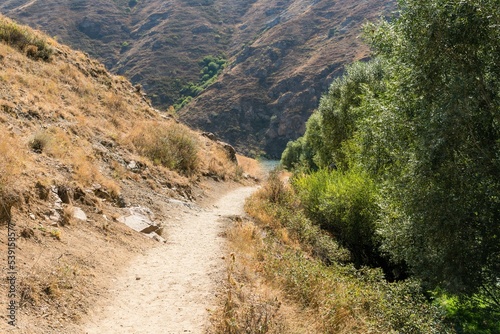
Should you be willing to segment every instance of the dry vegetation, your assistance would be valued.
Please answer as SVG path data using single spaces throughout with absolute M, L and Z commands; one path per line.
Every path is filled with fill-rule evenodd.
M 110 276 L 135 253 L 151 246 L 154 242 L 116 222 L 130 204 L 150 207 L 159 219 L 165 218 L 168 209 L 163 199 L 173 197 L 186 201 L 197 199 L 203 191 L 202 182 L 208 176 L 217 175 L 217 179 L 233 180 L 242 179 L 242 168 L 229 161 L 222 146 L 190 130 L 154 109 L 138 90 L 122 77 L 110 75 L 103 66 L 83 53 L 74 51 L 39 33 L 0 17 L 0 233 L 6 236 L 8 221 L 15 224 L 17 239 L 16 258 L 18 277 L 17 281 L 18 323 L 17 333 L 49 333 L 76 332 L 72 326 L 82 319 L 106 284 L 101 279 Z M 34 57 L 31 44 L 42 43 L 52 54 L 48 57 Z M 7 305 L 8 282 L 3 279 L 0 283 L 0 305 Z M 21 31 L 26 45 L 13 42 L 4 31 Z M 0 333 L 12 330 L 3 311 L 0 315 Z M 83 210 L 87 216 L 86 220 L 75 218 L 75 210 Z M 7 255 L 7 244 L 0 238 L 0 252 Z M 151 148 L 160 150 L 158 157 L 150 152 Z
M 227 277 L 222 295 L 222 305 L 212 313 L 212 327 L 209 333 L 230 333 L 234 334 L 247 333 L 316 333 L 315 327 L 308 324 L 306 314 L 300 310 L 297 306 L 287 302 L 283 302 L 283 295 L 280 290 L 264 279 L 262 262 L 264 245 L 264 233 L 249 220 L 239 217 L 232 217 L 233 223 L 226 233 L 231 251 L 226 259 L 227 265 Z
M 213 315 L 213 332 L 218 333 L 446 333 L 453 332 L 443 321 L 443 316 L 438 309 L 425 302 L 417 283 L 411 282 L 387 283 L 380 269 L 356 268 L 350 263 L 349 252 L 338 245 L 335 241 L 307 219 L 291 189 L 282 180 L 282 176 L 273 172 L 267 183 L 247 201 L 246 210 L 254 218 L 255 222 L 237 217 L 227 232 L 231 254 L 228 260 L 228 277 L 222 305 Z

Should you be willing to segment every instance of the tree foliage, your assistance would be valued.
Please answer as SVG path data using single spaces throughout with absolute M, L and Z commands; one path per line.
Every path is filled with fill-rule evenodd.
M 218 76 L 226 66 L 227 60 L 222 57 L 217 57 L 209 55 L 204 57 L 198 64 L 202 68 L 200 71 L 200 79 L 197 83 L 189 82 L 182 87 L 180 91 L 181 96 L 173 107 L 177 110 L 180 109 L 189 103 L 192 99 L 200 94 L 209 86 L 214 83 Z
M 378 185 L 377 205 L 380 211 L 376 230 L 381 239 L 381 249 L 397 261 L 407 263 L 415 276 L 421 278 L 428 288 L 440 287 L 451 293 L 473 295 L 484 289 L 498 292 L 500 275 L 500 10 L 497 0 L 417 0 L 401 0 L 400 15 L 389 22 L 384 21 L 366 27 L 367 37 L 375 53 L 375 59 L 367 63 L 355 64 L 348 68 L 345 76 L 334 81 L 328 93 L 322 99 L 316 117 L 319 121 L 298 142 L 290 144 L 283 158 L 289 167 L 299 161 L 318 162 L 321 168 L 334 161 L 340 170 L 360 169 Z
M 393 142 L 383 144 L 396 150 L 403 148 L 408 153 L 399 155 L 388 167 L 391 174 L 387 178 L 386 196 L 388 212 L 381 230 L 386 240 L 386 249 L 395 257 L 407 261 L 417 274 L 433 286 L 439 285 L 453 292 L 468 293 L 476 291 L 484 284 L 495 286 L 500 275 L 500 178 L 500 99 L 499 95 L 500 15 L 497 1 L 448 1 L 427 0 L 423 1 L 401 1 L 402 13 L 397 21 L 374 30 L 372 43 L 379 55 L 388 59 L 392 69 L 389 79 L 393 85 L 390 97 L 380 102 L 394 117 L 395 121 L 391 128 Z

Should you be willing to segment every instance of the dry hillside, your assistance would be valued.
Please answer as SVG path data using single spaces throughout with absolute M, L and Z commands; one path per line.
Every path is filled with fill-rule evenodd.
M 217 82 L 181 111 L 181 118 L 189 124 L 218 134 L 241 150 L 251 155 L 265 154 L 273 158 L 279 158 L 289 140 L 294 139 L 305 132 L 305 122 L 316 107 L 322 94 L 327 90 L 333 79 L 343 73 L 345 65 L 369 57 L 369 49 L 359 37 L 362 25 L 368 21 L 373 21 L 392 10 L 394 1 L 385 1 L 319 0 L 309 1 L 299 0 L 285 1 L 255 1 L 252 7 L 252 15 L 247 16 L 248 22 L 238 24 L 239 30 L 247 26 L 264 26 L 262 30 L 231 58 L 230 65 Z
M 169 1 L 89 0 L 4 0 L 0 5 L 0 12 L 45 31 L 61 40 L 98 58 L 113 72 L 126 76 L 134 83 L 141 83 L 154 105 L 164 110 L 178 101 L 180 91 L 189 82 L 197 83 L 200 78 L 198 61 L 207 55 L 224 56 L 229 65 L 218 81 L 181 112 L 182 119 L 192 125 L 216 133 L 239 149 L 251 154 L 264 152 L 273 157 L 278 157 L 288 141 L 303 134 L 305 122 L 334 77 L 342 73 L 344 64 L 364 58 L 369 54 L 367 48 L 358 37 L 361 25 L 368 20 L 374 20 L 383 15 L 389 15 L 394 8 L 395 1 L 309 0 L 173 0 Z
M 177 207 L 202 198 L 209 184 L 215 184 L 215 180 L 244 180 L 243 168 L 232 160 L 223 144 L 200 135 L 152 108 L 140 90 L 123 77 L 111 75 L 102 64 L 43 35 L 0 16 L 0 235 L 1 268 L 3 275 L 14 270 L 15 284 L 3 278 L 0 283 L 0 305 L 7 305 L 13 300 L 18 307 L 17 320 L 21 333 L 67 333 L 87 312 L 104 287 L 102 278 L 110 275 L 137 253 L 157 242 L 127 227 L 119 221 L 134 209 L 149 217 L 157 235 L 150 235 L 161 241 L 162 221 L 175 215 Z M 12 329 L 7 324 L 7 310 L 0 313 L 0 333 Z M 9 268 L 7 258 L 9 249 L 13 251 L 16 262 Z M 8 294 L 10 287 L 15 287 L 12 298 Z M 13 231 L 12 241 L 5 236 Z

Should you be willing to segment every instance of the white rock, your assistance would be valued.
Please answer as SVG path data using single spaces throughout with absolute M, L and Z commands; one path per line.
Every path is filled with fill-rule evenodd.
M 73 213 L 73 217 L 76 219 L 83 221 L 87 221 L 87 216 L 84 211 L 80 208 L 78 207 L 74 207 Z

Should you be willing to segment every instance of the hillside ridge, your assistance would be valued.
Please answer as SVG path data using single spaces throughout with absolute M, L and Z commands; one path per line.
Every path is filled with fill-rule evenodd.
M 37 332 L 50 333 L 73 332 L 72 328 L 88 313 L 96 299 L 107 287 L 104 277 L 109 277 L 135 255 L 169 239 L 167 222 L 182 212 L 182 208 L 203 200 L 215 189 L 223 188 L 225 184 L 253 184 L 256 174 L 250 175 L 245 168 L 255 162 L 240 156 L 234 161 L 234 151 L 228 152 L 228 146 L 189 129 L 174 118 L 153 108 L 141 89 L 120 76 L 113 75 L 100 63 L 82 52 L 73 50 L 38 32 L 0 16 L 0 230 L 2 237 L 0 243 L 0 253 L 15 257 L 15 262 L 3 261 L 2 272 L 14 275 L 11 281 L 3 280 L 0 284 L 0 305 L 15 305 L 13 313 L 15 327 L 10 327 L 7 312 L 0 313 L 0 332 L 30 333 Z
M 394 9 L 395 1 L 382 2 L 373 0 L 361 2 L 324 0 L 256 1 L 237 0 L 201 1 L 130 1 L 53 0 L 49 1 L 7 0 L 0 4 L 1 12 L 45 31 L 103 61 L 108 69 L 131 79 L 134 84 L 141 83 L 154 105 L 162 110 L 179 102 L 184 97 L 180 95 L 182 88 L 191 82 L 198 82 L 201 68 L 196 64 L 206 56 L 224 56 L 228 61 L 228 66 L 219 80 L 181 111 L 181 119 L 192 126 L 213 132 L 250 155 L 266 154 L 271 157 L 278 157 L 288 141 L 303 134 L 305 121 L 316 107 L 322 92 L 326 91 L 333 78 L 342 74 L 344 65 L 369 56 L 368 48 L 358 39 L 362 23 L 389 14 Z

